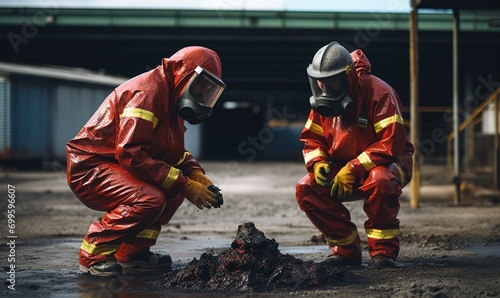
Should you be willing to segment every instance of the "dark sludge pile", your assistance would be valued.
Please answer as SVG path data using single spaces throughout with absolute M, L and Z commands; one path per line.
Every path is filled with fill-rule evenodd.
M 232 243 L 230 248 L 216 256 L 209 253 L 203 253 L 199 259 L 194 259 L 184 268 L 176 272 L 173 272 L 166 277 L 166 286 L 173 288 L 181 288 L 193 290 L 237 292 L 284 290 L 292 290 L 309 289 L 315 287 L 327 285 L 337 285 L 345 282 L 351 278 L 345 268 L 336 268 L 324 263 L 318 263 L 311 261 L 303 261 L 290 255 L 282 255 L 278 249 L 279 244 L 273 239 L 267 239 L 264 234 L 255 227 L 254 223 L 250 222 L 239 226 L 236 238 Z

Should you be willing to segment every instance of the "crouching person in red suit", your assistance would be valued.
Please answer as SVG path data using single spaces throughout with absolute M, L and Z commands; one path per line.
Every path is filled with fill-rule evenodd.
M 334 254 L 327 260 L 334 265 L 361 265 L 361 254 L 360 239 L 356 225 L 351 220 L 350 213 L 342 202 L 364 199 L 363 209 L 367 216 L 364 226 L 368 240 L 368 248 L 374 267 L 378 268 L 394 266 L 399 250 L 399 226 L 398 213 L 400 208 L 399 199 L 403 187 L 411 181 L 413 146 L 407 139 L 402 117 L 400 100 L 395 90 L 381 79 L 371 74 L 370 62 L 360 49 L 350 53 L 337 42 L 331 42 L 317 52 L 307 70 L 313 95 L 310 99 L 312 109 L 299 138 L 304 144 L 303 155 L 308 174 L 299 181 L 296 187 L 296 199 L 301 209 L 324 236 Z
M 205 171 L 197 161 L 184 147 L 185 120 L 192 124 L 197 124 L 210 116 L 214 105 L 226 85 L 221 81 L 222 67 L 217 52 L 203 47 L 193 46 L 181 49 L 169 58 L 164 58 L 159 66 L 135 77 L 119 86 L 110 94 L 83 128 L 67 145 L 67 180 L 71 189 L 84 205 L 92 209 L 106 212 L 101 220 L 91 225 L 82 243 L 79 256 L 80 270 L 94 275 L 105 276 L 121 273 L 123 268 L 159 269 L 171 266 L 172 261 L 169 255 L 150 252 L 150 247 L 155 244 L 162 225 L 168 223 L 185 198 L 202 210 L 220 205 L 210 179 L 205 176 Z

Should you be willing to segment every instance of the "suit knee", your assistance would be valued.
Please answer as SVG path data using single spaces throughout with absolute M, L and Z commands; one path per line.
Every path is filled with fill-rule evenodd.
M 296 185 L 296 200 L 302 210 L 304 210 L 304 203 L 305 199 L 311 192 L 312 191 L 310 175 L 312 174 L 307 174 L 307 175 L 300 179 Z
M 136 194 L 140 197 L 136 200 L 138 207 L 140 207 L 145 216 L 155 218 L 159 217 L 162 213 L 166 206 L 166 199 L 164 193 L 160 190 L 153 187 L 145 187 Z
M 382 195 L 401 195 L 401 182 L 399 177 L 392 171 L 387 167 L 382 166 L 378 166 L 371 170 L 367 179 L 363 184 L 362 188 L 364 193 L 368 193 Z

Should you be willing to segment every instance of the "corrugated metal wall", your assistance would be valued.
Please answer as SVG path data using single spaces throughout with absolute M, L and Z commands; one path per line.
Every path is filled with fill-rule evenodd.
M 23 159 L 49 159 L 66 160 L 66 154 L 65 147 L 68 140 L 74 137 L 93 114 L 114 87 L 101 85 L 85 84 L 44 78 L 40 77 L 19 75 L 0 76 L 0 159 L 8 160 Z
M 11 126 L 10 117 L 10 104 L 11 100 L 10 91 L 10 82 L 8 76 L 0 76 L 0 157 L 9 155 L 11 143 L 10 145 Z
M 7 157 L 11 159 L 22 158 L 42 158 L 48 156 L 50 148 L 50 121 L 51 117 L 50 104 L 50 91 L 47 79 L 37 77 L 19 76 L 11 76 L 10 85 L 10 96 L 5 96 L 4 103 L 9 105 L 4 107 L 3 113 L 5 114 L 4 124 L 6 129 L 4 141 L 6 145 L 3 151 L 3 157 Z M 9 89 L 9 85 L 4 85 L 4 88 Z

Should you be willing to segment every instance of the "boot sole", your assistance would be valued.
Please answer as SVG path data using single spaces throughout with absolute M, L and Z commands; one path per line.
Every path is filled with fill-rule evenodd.
M 84 273 L 87 273 L 94 276 L 100 276 L 104 277 L 121 275 L 121 272 L 116 271 L 106 272 L 98 271 L 91 267 L 86 267 L 80 264 L 79 266 L 79 270 Z
M 136 269 L 151 270 L 169 268 L 172 266 L 172 262 L 170 262 L 158 265 L 151 265 L 145 262 L 140 262 L 136 261 L 136 262 L 127 263 L 117 262 L 123 267 L 121 268 L 129 270 L 132 269 Z
M 342 256 L 336 256 L 330 255 L 327 259 L 322 262 L 324 262 L 329 265 L 337 267 L 346 266 L 359 266 L 363 263 L 361 259 L 356 259 L 352 260 Z
M 393 268 L 397 266 L 394 264 L 390 265 L 372 265 L 373 268 L 376 269 Z
M 390 259 L 385 259 L 387 260 L 377 261 L 379 262 L 375 261 L 372 260 L 372 267 L 375 269 L 392 268 L 396 266 L 396 264 L 394 260 Z

